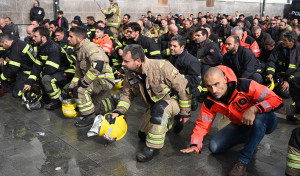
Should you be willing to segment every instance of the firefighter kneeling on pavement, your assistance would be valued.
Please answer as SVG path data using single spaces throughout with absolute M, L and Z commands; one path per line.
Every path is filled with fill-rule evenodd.
M 134 96 L 141 95 L 143 99 L 149 107 L 146 113 L 142 116 L 139 132 L 139 136 L 142 141 L 146 141 L 146 145 L 141 152 L 137 153 L 136 158 L 138 162 L 146 162 L 152 159 L 159 151 L 163 147 L 165 138 L 166 132 L 171 129 L 174 120 L 174 116 L 180 115 L 180 121 L 184 123 L 187 121 L 190 116 L 191 100 L 191 95 L 186 94 L 186 86 L 188 82 L 171 63 L 160 60 L 151 60 L 146 57 L 143 48 L 139 45 L 134 44 L 126 46 L 124 49 L 122 66 L 130 71 L 125 76 L 123 84 L 123 88 L 117 108 L 112 111 L 114 118 L 125 113 L 129 108 Z M 177 91 L 177 95 L 172 92 Z M 178 94 L 178 99 L 176 98 Z
M 77 127 L 83 127 L 91 125 L 93 123 L 95 116 L 95 102 L 99 101 L 100 97 L 104 94 L 104 92 L 111 89 L 114 85 L 114 77 L 112 69 L 109 65 L 109 60 L 102 48 L 93 43 L 88 39 L 86 39 L 86 30 L 81 27 L 71 27 L 69 37 L 69 44 L 75 48 L 77 56 L 76 65 L 75 75 L 71 82 L 68 92 L 73 95 L 76 100 L 77 106 L 79 110 L 80 114 L 82 118 L 74 124 Z

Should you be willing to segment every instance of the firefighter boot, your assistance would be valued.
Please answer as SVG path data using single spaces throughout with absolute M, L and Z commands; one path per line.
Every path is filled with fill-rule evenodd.
M 140 139 L 140 141 L 145 142 L 146 140 L 146 133 L 139 130 L 138 132 L 138 136 Z
M 297 110 L 294 104 L 293 104 L 291 105 L 290 106 L 290 110 L 291 114 L 286 116 L 286 119 L 289 121 L 297 121 L 300 117 L 300 113 L 298 109 Z
M 53 110 L 58 108 L 62 106 L 62 104 L 60 100 L 58 99 L 51 99 L 50 103 L 49 103 L 45 105 L 45 109 L 49 110 Z
M 95 113 L 92 113 L 92 114 L 85 116 L 81 116 L 84 117 L 79 119 L 81 120 L 78 120 L 75 124 L 76 127 L 84 127 L 92 125 L 94 121 L 95 117 Z
M 136 159 L 139 162 L 147 162 L 151 160 L 151 158 L 152 160 L 154 156 L 158 155 L 159 151 L 159 149 L 152 148 L 148 147 L 144 147 L 142 151 L 138 153 L 137 152 Z

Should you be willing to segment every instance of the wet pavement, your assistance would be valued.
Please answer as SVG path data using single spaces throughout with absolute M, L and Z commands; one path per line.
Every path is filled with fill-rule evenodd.
M 85 176 L 100 175 L 114 175 L 118 176 L 129 175 L 148 175 L 152 176 L 165 175 L 179 176 L 184 175 L 211 176 L 227 175 L 237 158 L 238 152 L 242 147 L 242 145 L 237 146 L 225 153 L 216 155 L 211 153 L 208 149 L 208 142 L 216 132 L 228 123 L 227 118 L 219 115 L 215 120 L 209 134 L 205 137 L 203 149 L 200 155 L 180 153 L 180 149 L 188 147 L 193 128 L 200 109 L 200 105 L 197 111 L 193 112 L 192 117 L 186 124 L 182 132 L 176 135 L 171 130 L 167 134 L 164 148 L 160 152 L 160 154 L 148 163 L 139 163 L 135 161 L 136 152 L 142 149 L 144 143 L 140 142 L 137 134 L 139 126 L 139 119 L 145 111 L 145 106 L 140 98 L 136 98 L 129 111 L 126 115 L 128 126 L 128 131 L 125 137 L 121 140 L 108 145 L 102 137 L 96 136 L 88 138 L 86 134 L 89 128 L 76 128 L 74 125 L 75 119 L 65 119 L 60 109 L 53 111 L 49 111 L 42 109 L 35 111 L 29 111 L 22 105 L 20 100 L 14 98 L 9 94 L 5 94 L 0 100 L 0 175 L 9 176 L 37 176 L 41 175 L 50 176 L 72 175 L 73 176 L 81 175 Z M 286 110 L 292 100 L 284 100 L 285 106 L 277 111 L 279 122 L 277 129 L 271 134 L 264 137 L 247 168 L 247 176 L 284 176 L 287 146 L 291 132 L 298 124 L 285 121 Z

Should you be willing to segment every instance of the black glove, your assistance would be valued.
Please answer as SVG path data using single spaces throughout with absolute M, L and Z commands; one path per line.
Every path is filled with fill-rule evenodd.
M 73 97 L 73 98 L 78 99 L 78 88 L 80 87 L 77 86 L 75 87 L 74 87 L 72 91 Z M 80 82 L 80 81 L 79 80 L 79 82 Z
M 82 81 L 82 80 L 80 80 L 78 81 L 78 87 L 83 87 L 83 88 L 87 88 L 88 86 L 87 83 L 84 80 Z M 83 83 L 84 82 L 84 83 Z M 85 84 L 84 84 L 85 83 Z

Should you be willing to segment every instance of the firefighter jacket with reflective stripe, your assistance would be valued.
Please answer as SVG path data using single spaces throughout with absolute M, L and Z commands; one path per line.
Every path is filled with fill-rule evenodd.
M 114 48 L 117 53 L 118 53 L 120 49 L 122 49 L 126 46 L 131 44 L 135 44 L 134 43 L 133 39 L 127 39 L 124 37 L 120 37 L 119 35 L 118 40 L 118 41 L 114 43 Z
M 7 80 L 8 78 L 12 79 L 16 78 L 16 77 L 19 72 L 23 72 L 29 75 L 30 75 L 31 71 L 32 70 L 34 65 L 38 65 L 41 63 L 40 62 L 36 60 L 36 54 L 30 46 L 30 45 L 25 42 L 18 39 L 15 39 L 10 47 L 7 51 L 7 53 L 10 57 L 9 56 L 10 61 L 9 61 L 7 66 L 5 67 L 4 68 L 3 72 L 0 77 L 0 80 Z M 36 74 L 30 77 L 28 77 L 34 81 L 35 81 L 38 75 Z
M 300 175 L 300 127 L 296 127 L 298 128 L 293 129 L 288 145 L 288 148 L 286 162 L 286 168 L 285 173 L 291 176 L 293 176 Z
M 287 81 L 294 78 L 295 77 L 300 77 L 300 43 L 296 42 L 296 45 L 293 46 L 293 48 L 285 48 L 280 44 L 273 50 L 268 60 L 268 62 L 266 68 L 266 75 L 270 74 L 274 75 L 274 74 L 279 77 L 285 79 L 283 80 Z
M 139 74 L 132 72 L 127 73 L 123 82 L 123 88 L 117 108 L 113 111 L 123 114 L 128 110 L 132 101 L 134 96 L 141 95 L 145 102 L 150 106 L 159 101 L 160 100 L 167 100 L 171 98 L 175 98 L 177 93 L 179 101 L 180 114 L 185 115 L 190 115 L 191 100 L 191 96 L 186 91 L 186 87 L 188 82 L 178 71 L 170 62 L 161 60 L 155 60 L 149 59 L 145 57 L 145 60 L 142 64 L 142 72 L 145 76 L 145 85 L 141 83 L 142 78 Z M 147 95 L 151 98 L 151 102 L 147 101 Z M 146 90 L 147 92 L 144 91 L 144 85 Z
M 159 46 L 157 44 L 154 40 L 148 37 L 144 36 L 140 34 L 139 35 L 139 36 L 136 42 L 133 43 L 141 45 L 144 50 L 146 56 L 151 59 L 162 59 L 162 58 Z
M 207 39 L 202 42 L 203 43 L 198 44 L 192 49 L 191 54 L 193 55 L 203 64 L 211 66 L 215 66 L 220 64 L 222 60 L 222 56 L 223 57 L 220 51 L 219 47 L 216 43 L 211 41 L 207 38 Z
M 94 43 L 103 48 L 106 53 L 110 54 L 113 48 L 113 44 L 112 41 L 109 36 L 105 34 L 102 38 L 96 38 L 93 40 L 93 44 Z
M 116 0 L 114 0 L 114 1 L 110 3 L 110 8 L 109 6 L 108 10 L 102 10 L 102 13 L 106 16 L 107 20 L 107 26 L 111 26 L 114 27 L 119 28 L 120 24 L 121 9 L 120 8 L 116 2 Z
M 75 83 L 81 80 L 86 86 L 90 84 L 94 81 L 102 81 L 103 84 L 105 84 L 103 81 L 105 80 L 112 84 L 114 84 L 114 77 L 112 69 L 109 65 L 109 60 L 107 56 L 102 48 L 97 46 L 96 44 L 89 41 L 89 39 L 84 39 L 79 46 L 79 47 L 76 51 L 77 55 L 76 66 L 75 75 L 70 85 L 70 88 L 73 88 Z M 101 65 L 101 61 L 103 62 L 103 66 L 99 68 L 99 65 Z
M 260 69 L 261 69 L 261 67 L 257 59 L 253 53 L 247 48 L 246 48 L 239 46 L 237 53 L 234 55 L 230 53 L 226 53 L 223 57 L 223 65 L 230 67 L 234 72 L 238 78 L 249 78 Z
M 209 131 L 215 118 L 217 113 L 220 113 L 228 117 L 231 122 L 239 125 L 243 125 L 241 121 L 243 115 L 250 107 L 254 106 L 258 108 L 258 113 L 264 113 L 272 111 L 279 107 L 282 104 L 283 100 L 267 87 L 256 82 L 252 80 L 244 79 L 237 79 L 233 71 L 229 68 L 221 65 L 216 67 L 221 69 L 227 78 L 227 84 L 230 84 L 234 86 L 232 90 L 234 92 L 228 96 L 228 103 L 220 102 L 222 101 L 215 99 L 209 92 L 207 99 L 202 103 L 202 107 L 194 129 L 191 138 L 191 145 L 195 145 L 200 150 L 201 150 L 203 138 Z
M 232 34 L 231 33 L 232 26 L 231 26 L 228 24 L 227 23 L 225 27 L 221 26 L 218 28 L 216 32 L 221 40 L 222 40 L 222 41 L 224 44 L 227 38 L 228 37 Z
M 185 49 L 181 54 L 176 56 L 172 55 L 171 54 L 170 61 L 178 70 L 188 81 L 187 88 L 190 92 L 190 94 L 195 94 L 197 91 L 198 93 L 197 88 L 200 84 L 201 80 L 201 64 L 197 59 L 197 58 L 192 55 L 188 53 L 189 52 Z
M 171 40 L 172 37 L 169 37 L 168 33 L 161 35 L 158 39 L 157 44 L 159 45 L 162 56 L 164 59 L 168 59 L 169 61 L 170 55 L 170 50 L 169 48 Z

